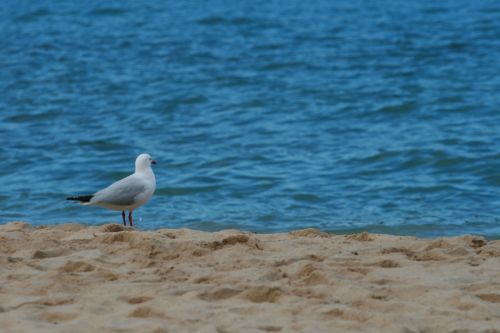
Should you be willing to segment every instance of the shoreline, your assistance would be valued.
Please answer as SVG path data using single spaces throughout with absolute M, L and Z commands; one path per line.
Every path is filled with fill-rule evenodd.
M 364 233 L 349 235 L 336 235 L 313 229 L 298 230 L 285 233 L 259 234 L 235 230 L 207 232 L 184 229 L 160 229 L 152 231 L 141 231 L 115 224 L 84 226 L 80 224 L 65 224 L 34 227 L 24 222 L 12 222 L 0 226 L 0 326 L 8 332 L 146 332 L 151 333 L 180 332 L 428 332 L 500 332 L 500 240 L 486 240 L 482 237 L 467 235 L 456 237 L 422 238 Z

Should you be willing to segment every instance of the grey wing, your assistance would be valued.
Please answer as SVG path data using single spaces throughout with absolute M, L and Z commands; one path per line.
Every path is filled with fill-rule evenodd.
M 143 181 L 133 175 L 131 175 L 123 179 L 114 183 L 108 187 L 96 193 L 92 199 L 92 203 L 103 203 L 115 205 L 124 206 L 131 205 L 135 203 L 135 199 L 137 196 L 145 191 L 146 187 Z

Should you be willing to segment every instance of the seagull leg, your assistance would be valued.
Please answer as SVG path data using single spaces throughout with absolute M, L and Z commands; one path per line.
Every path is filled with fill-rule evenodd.
M 128 217 L 129 221 L 129 225 L 132 226 L 133 226 L 132 210 L 130 210 L 129 213 Z
M 122 211 L 122 217 L 124 226 L 126 226 L 125 213 L 125 211 Z

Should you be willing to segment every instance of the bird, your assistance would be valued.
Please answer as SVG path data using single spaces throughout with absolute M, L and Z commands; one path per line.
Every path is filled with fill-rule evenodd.
M 125 213 L 128 209 L 129 212 L 128 217 L 130 227 L 133 226 L 133 221 L 132 212 L 150 200 L 153 195 L 156 188 L 156 180 L 151 165 L 157 164 L 149 154 L 144 153 L 137 156 L 135 163 L 135 172 L 128 176 L 93 194 L 68 197 L 67 200 L 79 201 L 81 205 L 90 206 L 98 206 L 113 210 L 122 212 L 122 218 L 124 226 L 126 226 Z

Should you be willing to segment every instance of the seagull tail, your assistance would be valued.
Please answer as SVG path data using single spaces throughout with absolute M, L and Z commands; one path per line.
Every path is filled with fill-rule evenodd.
M 82 204 L 88 204 L 91 199 L 93 198 L 93 195 L 81 195 L 83 196 L 79 196 L 69 197 L 65 199 L 68 200 L 78 201 Z

